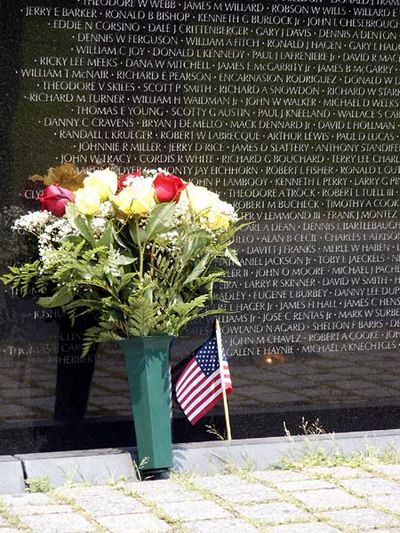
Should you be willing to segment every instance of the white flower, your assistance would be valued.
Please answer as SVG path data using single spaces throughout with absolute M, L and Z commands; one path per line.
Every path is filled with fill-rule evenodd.
M 135 215 L 146 215 L 156 204 L 154 195 L 153 180 L 152 178 L 147 178 L 137 177 L 130 185 L 122 189 L 119 194 L 113 197 L 113 202 L 118 210 L 128 216 Z
M 190 182 L 185 189 L 181 194 L 179 204 L 181 201 L 184 203 L 188 202 L 190 206 L 196 213 L 200 213 L 204 211 L 208 210 L 216 206 L 221 202 L 217 194 L 208 190 L 207 188 L 194 185 Z
M 57 220 L 57 217 L 53 216 L 49 211 L 43 210 L 45 211 L 39 211 L 31 212 L 18 218 L 14 223 L 11 230 L 27 232 L 38 236 L 44 231 L 46 226 L 49 222 L 53 220 Z
M 88 185 L 89 186 L 93 186 L 100 183 L 108 187 L 111 194 L 115 194 L 117 190 L 118 182 L 118 177 L 116 173 L 108 168 L 104 170 L 96 170 L 93 172 L 88 172 L 87 178 L 85 178 L 84 182 L 84 186 Z
M 112 203 L 110 201 L 106 201 L 102 203 L 100 207 L 100 213 L 101 217 L 108 218 L 110 218 L 113 213 Z
M 178 240 L 179 234 L 180 233 L 176 230 L 172 230 L 163 234 L 163 236 L 166 240 L 172 247 L 176 246 Z
M 77 232 L 70 224 L 66 218 L 52 217 L 53 222 L 52 222 L 45 227 L 42 234 L 38 238 L 38 248 L 39 256 L 42 261 L 44 268 L 48 268 L 53 260 L 54 253 L 54 245 L 63 241 L 69 234 L 77 234 Z
M 104 232 L 107 223 L 107 219 L 103 217 L 93 217 L 93 218 L 90 223 L 94 234 L 95 238 L 98 238 L 102 236 Z

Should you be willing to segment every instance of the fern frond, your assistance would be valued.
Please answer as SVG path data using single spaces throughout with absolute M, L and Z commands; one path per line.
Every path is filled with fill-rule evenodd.
M 9 272 L 0 277 L 1 281 L 6 284 L 10 284 L 14 288 L 19 288 L 23 297 L 26 297 L 30 293 L 32 288 L 34 288 L 36 280 L 39 276 L 39 270 L 40 264 L 37 259 L 34 263 L 26 263 L 18 267 L 16 266 L 9 267 Z

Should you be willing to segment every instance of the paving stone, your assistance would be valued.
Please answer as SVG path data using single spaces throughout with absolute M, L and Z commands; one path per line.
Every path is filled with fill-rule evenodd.
M 265 520 L 271 523 L 281 523 L 299 520 L 303 520 L 309 517 L 308 513 L 305 512 L 291 503 L 281 502 L 270 502 L 272 503 L 256 504 L 254 505 L 238 506 L 237 509 L 240 513 L 247 517 L 252 519 Z
M 205 520 L 198 522 L 185 522 L 185 530 L 190 531 L 196 533 L 210 533 L 210 531 L 220 531 L 225 530 L 231 533 L 254 533 L 260 531 L 250 524 L 240 519 L 223 519 L 219 520 Z
M 57 503 L 52 505 L 32 505 L 25 507 L 18 508 L 18 514 L 21 515 L 44 514 L 48 514 L 69 513 L 74 512 L 71 506 L 62 504 L 58 505 Z
M 275 491 L 259 483 L 254 483 L 243 480 L 237 476 L 231 475 L 217 475 L 219 476 L 197 477 L 193 480 L 195 484 L 211 491 L 227 501 L 232 502 L 257 502 L 283 499 Z
M 400 514 L 400 490 L 397 494 L 385 495 L 375 495 L 369 498 L 372 503 L 381 507 L 391 512 Z
M 383 529 L 377 528 L 379 529 L 374 528 L 373 531 L 373 533 L 400 533 L 400 528 L 394 528 L 386 529 L 388 528 Z M 2 533 L 2 530 L 0 530 L 0 533 Z
M 362 506 L 364 503 L 362 499 L 355 497 L 340 489 L 323 489 L 321 490 L 312 490 L 300 492 L 292 492 L 292 495 L 307 505 L 321 511 L 340 508 L 349 508 L 357 506 Z
M 91 524 L 82 516 L 75 513 L 61 513 L 59 514 L 35 515 L 28 515 L 21 517 L 21 521 L 30 527 L 34 533 L 86 533 L 96 531 L 96 528 Z
M 311 480 L 281 482 L 279 485 L 279 489 L 287 491 L 302 491 L 324 489 L 331 489 L 337 487 L 328 481 L 313 479 Z
M 2 501 L 13 508 L 17 508 L 33 506 L 51 505 L 53 502 L 46 494 L 40 493 L 31 493 L 33 494 L 9 495 L 5 495 L 0 497 L 0 501 Z
M 213 502 L 209 501 L 192 501 L 186 505 L 182 505 L 182 503 L 175 502 L 167 503 L 160 503 L 159 507 L 169 515 L 174 518 L 184 521 L 193 521 L 209 519 L 228 518 L 233 518 L 230 513 Z
M 157 502 L 174 502 L 198 500 L 202 500 L 203 498 L 195 492 L 183 489 L 171 480 L 154 480 L 156 481 L 137 483 L 139 482 L 129 483 L 125 484 L 126 489 L 131 490 L 138 493 L 144 497 Z
M 342 478 L 344 479 L 364 477 L 370 477 L 373 475 L 371 473 L 363 471 L 363 470 L 346 466 L 340 466 L 336 467 L 313 467 L 306 469 L 310 477 L 321 474 L 324 475 L 329 475 L 335 478 Z
M 395 479 L 399 479 L 400 481 L 400 465 L 396 464 L 386 464 L 382 465 L 370 465 L 370 468 L 378 472 L 380 472 Z
M 393 493 L 400 493 L 400 485 L 396 482 L 380 478 L 370 477 L 372 478 L 351 479 L 349 480 L 342 480 L 341 483 L 345 488 L 363 495 L 390 494 Z
M 339 533 L 339 530 L 325 523 L 311 522 L 306 523 L 296 524 L 284 524 L 286 525 L 272 527 L 268 529 L 269 533 L 326 533 Z
M 147 513 L 147 508 L 143 504 L 131 497 L 109 487 L 91 487 L 87 488 L 59 489 L 60 493 L 72 498 L 84 509 L 96 517 L 100 516 L 126 514 L 139 513 Z
M 166 531 L 170 531 L 173 529 L 167 523 L 148 513 L 138 513 L 136 514 L 126 514 L 117 516 L 105 516 L 97 518 L 97 521 L 107 528 L 111 533 L 126 533 L 135 531 L 139 533 L 149 533 L 147 532 L 160 533 Z
M 337 510 L 323 513 L 323 516 L 331 520 L 332 522 L 349 527 L 370 529 L 380 527 L 398 526 L 399 524 L 396 520 L 381 512 L 372 509 L 364 508 L 357 508 L 359 509 Z
M 301 481 L 306 480 L 311 478 L 312 476 L 306 472 L 289 471 L 281 470 L 273 470 L 271 471 L 256 471 L 252 472 L 253 475 L 260 479 L 276 484 L 276 483 L 294 481 Z

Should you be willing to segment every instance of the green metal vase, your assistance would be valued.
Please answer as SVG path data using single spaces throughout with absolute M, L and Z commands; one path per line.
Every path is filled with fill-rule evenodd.
M 143 471 L 158 473 L 167 470 L 172 467 L 172 442 L 171 419 L 169 360 L 170 349 L 174 337 L 170 336 L 151 336 L 147 337 L 132 337 L 119 342 L 124 353 L 129 385 L 138 452 L 139 462 Z

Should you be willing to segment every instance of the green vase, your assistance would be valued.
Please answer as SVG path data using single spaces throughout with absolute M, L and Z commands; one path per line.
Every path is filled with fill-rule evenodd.
M 138 452 L 139 463 L 143 471 L 154 473 L 165 471 L 172 467 L 172 448 L 170 383 L 169 360 L 170 349 L 174 336 L 163 336 L 133 337 L 119 342 L 124 353 L 129 385 Z

